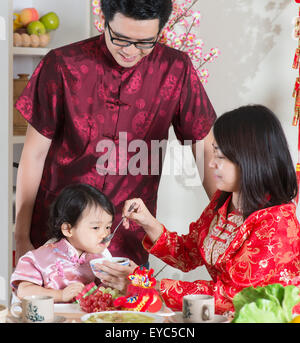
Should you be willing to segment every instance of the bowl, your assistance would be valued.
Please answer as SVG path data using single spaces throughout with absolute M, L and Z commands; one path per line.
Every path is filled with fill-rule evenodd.
M 107 261 L 120 264 L 121 265 L 125 266 L 129 265 L 129 259 L 124 257 L 102 257 L 104 258 L 99 258 L 93 259 L 89 262 L 92 270 L 95 276 L 97 276 L 96 273 L 104 273 L 103 271 L 97 268 L 97 264 L 101 264 L 105 261 Z

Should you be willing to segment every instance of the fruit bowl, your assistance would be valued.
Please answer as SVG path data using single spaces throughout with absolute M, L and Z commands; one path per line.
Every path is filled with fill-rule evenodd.
M 16 47 L 23 47 L 42 48 L 47 47 L 50 42 L 51 37 L 49 33 L 47 33 L 37 36 L 39 35 L 33 34 L 29 35 L 28 33 L 16 32 L 13 35 L 13 46 Z
M 58 15 L 54 12 L 47 13 L 40 17 L 38 11 L 34 8 L 23 8 L 20 13 L 14 13 L 13 28 L 14 33 L 13 38 L 13 45 L 16 47 L 31 47 L 36 48 L 38 47 L 43 48 L 47 46 L 50 42 L 50 38 L 49 31 L 53 32 L 58 29 L 60 23 Z

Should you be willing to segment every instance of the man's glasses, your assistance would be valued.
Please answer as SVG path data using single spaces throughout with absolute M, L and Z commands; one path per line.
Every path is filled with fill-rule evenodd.
M 159 34 L 159 32 L 155 41 L 148 42 L 144 41 L 135 41 L 135 42 L 117 38 L 112 37 L 112 32 L 115 36 L 116 34 L 111 28 L 108 22 L 107 23 L 108 30 L 110 37 L 110 39 L 112 43 L 113 44 L 120 47 L 128 47 L 133 44 L 137 49 L 150 49 L 154 47 L 158 40 Z

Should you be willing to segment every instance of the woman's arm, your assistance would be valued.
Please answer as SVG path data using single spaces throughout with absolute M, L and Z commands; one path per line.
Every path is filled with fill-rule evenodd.
M 185 272 L 192 270 L 203 264 L 203 260 L 199 250 L 198 242 L 198 238 L 200 230 L 197 223 L 192 223 L 190 226 L 190 232 L 186 235 L 179 235 L 175 232 L 170 232 L 164 228 L 164 226 L 153 217 L 141 199 L 132 199 L 125 202 L 125 205 L 123 209 L 124 223 L 125 228 L 129 228 L 129 220 L 133 220 L 138 224 L 142 226 L 147 234 L 143 242 L 145 249 L 150 253 L 161 259 L 168 264 Z M 128 210 L 133 203 L 135 203 L 134 211 L 129 213 Z
M 18 169 L 16 191 L 16 225 L 15 229 L 16 251 L 16 260 L 28 251 L 34 249 L 30 241 L 30 230 L 32 213 L 43 170 L 46 157 L 51 144 L 51 140 L 43 136 L 30 125 L 28 127 L 25 142 L 21 157 L 20 163 Z
M 33 295 L 50 296 L 54 298 L 54 302 L 69 302 L 81 292 L 85 285 L 79 282 L 73 283 L 61 290 L 46 288 L 26 281 L 22 281 L 18 286 L 17 292 L 17 296 L 20 298 L 27 296 Z

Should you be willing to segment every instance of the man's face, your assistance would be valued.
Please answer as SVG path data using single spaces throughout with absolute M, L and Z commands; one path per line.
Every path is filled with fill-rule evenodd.
M 143 20 L 136 20 L 125 16 L 120 13 L 116 13 L 112 21 L 108 22 L 110 27 L 106 26 L 105 33 L 105 40 L 108 49 L 116 61 L 119 65 L 126 68 L 131 67 L 138 63 L 142 58 L 150 54 L 154 47 L 146 49 L 140 49 L 136 47 L 133 44 L 127 47 L 121 47 L 112 43 L 111 37 L 123 40 L 127 40 L 133 42 L 155 42 L 159 32 L 159 19 Z

